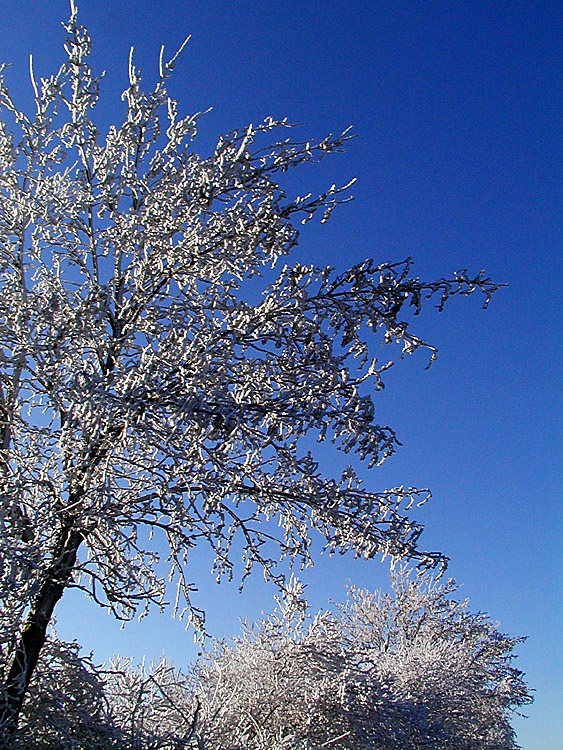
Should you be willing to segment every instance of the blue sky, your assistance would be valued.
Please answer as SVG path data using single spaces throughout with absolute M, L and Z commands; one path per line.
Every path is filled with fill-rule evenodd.
M 514 722 L 524 750 L 563 749 L 561 548 L 562 370 L 561 362 L 562 216 L 563 15 L 558 2 L 384 2 L 228 0 L 81 0 L 80 17 L 94 37 L 93 64 L 108 71 L 102 91 L 102 115 L 109 122 L 119 118 L 129 47 L 134 44 L 136 62 L 150 79 L 156 73 L 161 42 L 172 54 L 187 34 L 193 35 L 178 64 L 171 90 L 185 113 L 214 108 L 200 126 L 199 148 L 206 153 L 221 132 L 273 115 L 301 123 L 303 137 L 319 137 L 352 125 L 357 135 L 347 152 L 299 175 L 299 188 L 316 189 L 357 176 L 354 202 L 336 211 L 327 226 L 307 225 L 295 257 L 342 269 L 369 256 L 381 261 L 415 257 L 415 272 L 428 280 L 467 266 L 508 284 L 484 313 L 477 299 L 453 300 L 440 316 L 432 311 L 421 316 L 416 329 L 439 349 L 439 359 L 428 372 L 423 353 L 397 364 L 386 376 L 387 390 L 375 396 L 378 418 L 396 428 L 404 448 L 383 467 L 363 476 L 374 489 L 402 483 L 431 488 L 435 499 L 417 514 L 425 523 L 424 543 L 451 556 L 450 571 L 475 609 L 489 612 L 505 632 L 530 636 L 519 649 L 519 664 L 537 693 L 527 721 Z M 102 661 L 112 653 L 156 657 L 165 649 L 181 667 L 196 654 L 190 635 L 168 617 L 152 616 L 121 631 L 105 614 L 72 593 L 58 607 L 59 631 L 66 639 L 76 638 Z M 37 75 L 51 73 L 61 60 L 64 34 L 58 23 L 69 15 L 66 1 L 0 0 L 0 59 L 15 64 L 8 77 L 11 90 L 29 102 L 28 55 L 33 50 Z M 239 616 L 252 618 L 273 606 L 273 590 L 255 578 L 241 597 L 234 586 L 218 586 L 204 574 L 208 562 L 203 554 L 194 561 L 210 628 L 218 635 L 237 630 Z M 305 577 L 313 608 L 344 597 L 346 580 L 371 588 L 386 584 L 386 565 L 325 557 Z M 323 455 L 323 460 L 346 466 L 348 459 Z

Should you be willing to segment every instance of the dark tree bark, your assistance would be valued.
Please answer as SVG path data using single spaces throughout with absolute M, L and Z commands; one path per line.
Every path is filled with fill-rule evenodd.
M 40 652 L 45 642 L 47 630 L 55 606 L 62 596 L 72 577 L 78 550 L 84 538 L 82 533 L 72 528 L 72 523 L 68 521 L 61 530 L 58 541 L 52 556 L 52 561 L 29 614 L 17 645 L 13 661 L 5 682 L 0 710 L 0 747 L 9 747 L 6 743 L 16 730 L 24 698 L 26 694 L 38 660 Z

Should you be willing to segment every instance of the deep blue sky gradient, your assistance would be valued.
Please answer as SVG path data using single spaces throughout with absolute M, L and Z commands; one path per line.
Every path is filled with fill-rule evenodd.
M 415 329 L 439 348 L 439 360 L 426 372 L 424 353 L 397 364 L 386 376 L 387 389 L 375 397 L 379 420 L 396 428 L 404 448 L 382 468 L 363 473 L 367 484 L 377 489 L 398 484 L 431 487 L 435 498 L 417 514 L 427 525 L 422 542 L 451 556 L 450 570 L 475 610 L 488 611 L 506 633 L 529 635 L 517 661 L 538 693 L 528 721 L 515 721 L 524 750 L 563 749 L 561 552 L 562 372 L 561 360 L 562 224 L 563 7 L 558 2 L 385 2 L 228 0 L 122 0 L 118 2 L 82 0 L 79 14 L 94 38 L 93 64 L 107 71 L 100 113 L 107 123 L 119 119 L 130 45 L 135 45 L 135 62 L 154 81 L 161 42 L 171 54 L 188 33 L 193 36 L 177 67 L 171 90 L 184 113 L 215 107 L 201 124 L 198 148 L 207 153 L 220 133 L 271 115 L 302 123 L 302 138 L 319 137 L 352 125 L 358 136 L 346 152 L 292 178 L 301 193 L 358 177 L 354 202 L 337 211 L 327 226 L 307 225 L 295 258 L 342 269 L 369 256 L 381 261 L 415 257 L 415 272 L 429 280 L 466 266 L 507 284 L 484 313 L 477 298 L 453 300 L 442 314 L 422 314 Z M 182 667 L 197 653 L 190 637 L 176 621 L 155 615 L 122 630 L 78 594 L 67 594 L 58 609 L 60 635 L 77 639 L 101 661 L 113 653 L 157 658 L 164 649 Z M 61 60 L 64 34 L 58 23 L 69 15 L 66 1 L 0 0 L 0 60 L 15 63 L 7 79 L 21 101 L 32 101 L 27 72 L 29 52 L 34 51 L 36 75 L 51 73 Z M 255 577 L 240 597 L 234 585 L 217 587 L 205 573 L 209 560 L 201 551 L 193 559 L 211 631 L 218 635 L 238 630 L 238 617 L 254 617 L 273 606 L 273 590 Z M 325 557 L 305 577 L 315 609 L 344 597 L 346 579 L 370 588 L 386 584 L 386 565 Z M 350 461 L 322 450 L 321 460 L 336 473 Z

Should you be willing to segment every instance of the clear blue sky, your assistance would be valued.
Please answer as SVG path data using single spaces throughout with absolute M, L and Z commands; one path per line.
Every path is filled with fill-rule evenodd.
M 233 0 L 81 0 L 80 17 L 93 34 L 95 64 L 108 70 L 102 96 L 104 118 L 119 117 L 119 95 L 125 86 L 129 46 L 148 77 L 155 76 L 161 42 L 172 53 L 188 33 L 193 36 L 177 68 L 172 90 L 185 113 L 215 107 L 201 126 L 200 149 L 207 150 L 220 132 L 274 115 L 304 123 L 303 137 L 321 136 L 352 124 L 358 136 L 346 153 L 301 174 L 300 188 L 318 188 L 357 176 L 356 201 L 336 212 L 327 226 L 307 226 L 297 257 L 342 268 L 370 256 L 382 261 L 414 256 L 416 274 L 431 279 L 459 268 L 484 269 L 496 280 L 509 283 L 484 313 L 476 299 L 452 301 L 445 313 L 421 316 L 417 329 L 439 348 L 439 360 L 426 372 L 424 355 L 417 355 L 387 374 L 388 388 L 375 398 L 380 421 L 395 426 L 404 448 L 382 468 L 363 476 L 375 488 L 402 483 L 432 488 L 435 498 L 418 516 L 426 523 L 425 544 L 451 556 L 450 573 L 459 580 L 474 609 L 488 611 L 506 633 L 528 635 L 517 662 L 538 692 L 528 720 L 514 722 L 524 750 L 563 749 L 561 546 L 562 386 L 562 226 L 563 6 L 556 2 L 386 2 Z M 195 655 L 192 639 L 179 624 L 158 615 L 120 631 L 106 615 L 74 593 L 63 598 L 58 613 L 60 635 L 77 639 L 101 661 L 113 653 L 154 657 L 164 650 L 181 666 Z M 28 55 L 33 50 L 37 75 L 51 73 L 60 60 L 64 34 L 58 23 L 69 15 L 64 0 L 0 0 L 0 60 L 12 62 L 11 89 L 29 100 Z M 201 602 L 208 610 L 209 627 L 218 635 L 238 630 L 238 618 L 272 608 L 272 589 L 255 579 L 242 596 L 198 572 Z M 385 565 L 326 557 L 308 575 L 310 600 L 316 609 L 344 596 L 346 579 L 374 588 L 386 582 Z M 208 566 L 202 555 L 194 564 Z

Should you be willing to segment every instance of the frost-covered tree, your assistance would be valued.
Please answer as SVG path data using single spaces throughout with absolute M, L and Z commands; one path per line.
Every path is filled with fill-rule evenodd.
M 79 644 L 61 642 L 53 631 L 47 637 L 30 684 L 28 698 L 23 704 L 18 728 L 9 741 L 10 750 L 143 750 L 179 750 L 183 748 L 195 748 L 198 704 L 192 690 L 193 680 L 184 675 L 165 659 L 147 668 L 145 664 L 137 665 L 130 659 L 116 658 L 106 666 L 94 665 L 91 655 L 82 655 Z
M 136 665 L 132 659 L 118 658 L 111 661 L 109 669 L 101 671 L 104 696 L 107 700 L 108 708 L 106 723 L 113 728 L 120 750 L 180 750 L 184 748 L 194 750 L 198 747 L 197 727 L 199 718 L 200 704 L 193 691 L 193 679 L 179 670 L 164 657 L 157 663 L 147 668 L 144 663 Z
M 410 276 L 410 264 L 366 262 L 336 276 L 331 269 L 284 265 L 275 277 L 271 268 L 297 244 L 299 224 L 319 213 L 324 221 L 348 193 L 333 186 L 320 196 L 288 196 L 278 181 L 285 171 L 342 149 L 348 134 L 303 143 L 277 135 L 291 126 L 271 119 L 221 137 L 211 155 L 201 157 L 192 148 L 198 116 L 181 117 L 165 86 L 176 60 L 161 59 L 157 84 L 146 92 L 131 58 L 123 123 L 102 133 L 93 121 L 100 81 L 89 68 L 90 38 L 71 9 L 63 64 L 55 75 L 37 80 L 31 66 L 36 111 L 25 114 L 0 76 L 0 514 L 2 683 L 0 725 L 5 733 L 14 728 L 56 605 L 67 586 L 80 587 L 119 618 L 130 619 L 137 610 L 165 602 L 165 575 L 156 564 L 162 549 L 177 583 L 176 610 L 201 625 L 202 613 L 192 604 L 187 552 L 202 541 L 213 547 L 216 576 L 233 573 L 233 541 L 241 539 L 244 578 L 257 563 L 268 578 L 284 585 L 276 564 L 282 558 L 308 565 L 312 529 L 325 536 L 327 549 L 371 557 L 380 552 L 434 565 L 444 558 L 418 548 L 421 527 L 404 512 L 427 493 L 400 487 L 378 492 L 361 488 L 351 469 L 339 479 L 325 477 L 301 441 L 306 434 L 329 439 L 373 465 L 392 454 L 397 440 L 392 429 L 376 424 L 370 389 L 382 388 L 381 374 L 389 364 L 375 361 L 370 341 L 398 342 L 407 353 L 427 344 L 411 332 L 402 314 L 433 297 L 441 308 L 450 295 L 483 291 L 487 302 L 496 287 L 482 275 L 472 278 L 465 272 L 429 284 Z M 243 283 L 264 274 L 273 280 L 253 304 Z
M 124 748 L 121 731 L 114 719 L 106 693 L 109 680 L 109 675 L 93 663 L 91 657 L 82 655 L 78 644 L 61 642 L 52 632 L 46 639 L 30 684 L 27 697 L 21 713 L 17 734 L 4 743 L 12 750 L 110 750 L 114 748 Z
M 300 610 L 298 591 L 281 603 L 279 610 L 233 640 L 221 643 L 195 666 L 194 690 L 200 702 L 198 735 L 201 747 L 211 750 L 265 750 L 275 748 L 324 748 L 395 750 L 512 750 L 518 747 L 509 720 L 514 709 L 532 701 L 521 672 L 512 666 L 514 646 L 521 640 L 502 634 L 486 615 L 470 613 L 467 602 L 455 601 L 456 581 L 439 584 L 429 575 L 417 580 L 404 571 L 393 576 L 393 594 L 372 593 L 351 587 L 347 601 L 332 614 L 325 611 L 309 621 Z

